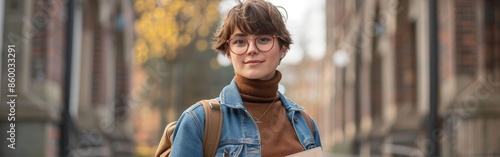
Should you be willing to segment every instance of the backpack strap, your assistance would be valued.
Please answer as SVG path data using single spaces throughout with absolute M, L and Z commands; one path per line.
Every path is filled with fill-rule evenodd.
M 208 100 L 203 100 L 199 101 L 203 104 L 205 111 L 205 126 L 203 144 L 203 153 L 205 157 L 209 156 L 211 157 L 215 156 L 219 144 L 220 136 L 221 138 L 222 126 L 222 118 L 221 109 L 220 105 L 216 99 L 212 99 Z
M 306 121 L 307 125 L 308 125 L 311 132 L 313 136 L 314 139 L 315 135 L 313 125 L 312 119 L 308 113 L 304 110 L 302 110 L 300 111 L 302 115 Z

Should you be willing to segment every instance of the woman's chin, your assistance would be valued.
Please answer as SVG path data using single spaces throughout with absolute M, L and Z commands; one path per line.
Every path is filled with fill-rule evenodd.
M 263 81 L 272 79 L 272 77 L 273 76 L 264 74 L 258 73 L 260 74 L 255 74 L 247 75 L 246 78 L 250 79 L 263 80 Z
M 263 74 L 255 73 L 246 73 L 242 75 L 240 75 L 248 79 L 261 79 L 265 76 Z

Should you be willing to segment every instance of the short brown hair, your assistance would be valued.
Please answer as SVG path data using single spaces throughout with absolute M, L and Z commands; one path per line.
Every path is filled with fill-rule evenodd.
M 223 24 L 216 32 L 214 38 L 211 48 L 223 54 L 227 55 L 227 49 L 226 42 L 234 31 L 237 27 L 242 33 L 249 34 L 268 34 L 279 35 L 278 39 L 280 46 L 284 46 L 288 50 L 291 43 L 292 45 L 292 40 L 284 22 L 285 18 L 281 13 L 276 6 L 265 0 L 248 0 L 242 3 L 240 0 L 239 4 L 234 7 L 229 11 Z M 286 12 L 286 10 L 282 9 Z

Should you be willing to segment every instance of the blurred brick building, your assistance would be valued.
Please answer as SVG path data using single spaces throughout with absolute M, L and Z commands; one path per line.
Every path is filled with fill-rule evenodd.
M 333 67 L 332 82 L 325 88 L 334 88 L 328 93 L 333 99 L 324 99 L 324 113 L 321 117 L 321 130 L 326 149 L 337 152 L 352 153 L 363 156 L 423 156 L 427 154 L 427 148 L 439 148 L 441 156 L 500 156 L 500 134 L 496 133 L 499 129 L 500 117 L 500 2 L 492 0 L 467 1 L 463 0 L 438 0 L 438 36 L 439 70 L 438 113 L 440 130 L 436 130 L 436 135 L 430 140 L 426 134 L 429 111 L 429 5 L 427 0 L 376 0 L 372 1 L 358 0 L 326 0 L 327 26 L 327 58 L 339 53 L 347 53 L 349 63 L 345 66 L 339 66 L 325 59 L 326 64 Z M 435 139 L 439 146 L 427 145 Z
M 2 45 L 15 44 L 17 48 L 16 69 L 16 86 L 18 93 L 16 111 L 17 149 L 13 150 L 3 146 L 8 144 L 6 140 L 1 140 L 0 156 L 58 156 L 59 148 L 68 149 L 73 156 L 133 156 L 133 133 L 130 115 L 132 108 L 129 99 L 131 79 L 131 70 L 133 38 L 133 2 L 129 0 L 113 0 L 109 1 L 87 0 L 75 0 L 74 17 L 68 17 L 66 6 L 68 1 L 52 0 L 33 0 L 29 1 L 5 0 L 1 9 L 4 18 L 3 23 Z M 66 60 L 66 25 L 69 18 L 74 19 L 73 36 L 73 62 L 71 70 L 71 91 L 70 100 L 72 125 L 70 131 L 70 142 L 68 146 L 60 146 L 58 141 L 61 137 L 59 129 L 60 121 L 66 117 L 61 116 L 65 94 L 64 87 L 67 80 L 65 76 Z M 0 118 L 0 130 L 6 130 L 8 123 L 5 118 Z M 6 115 L 8 110 L 5 105 L 0 105 L 0 115 Z M 6 63 L 2 62 L 2 70 L 1 77 L 6 79 Z M 6 98 L 6 88 L 2 88 L 2 103 Z M 6 58 L 6 49 L 2 49 L 2 60 Z M 2 85 L 6 85 L 6 80 L 2 78 Z

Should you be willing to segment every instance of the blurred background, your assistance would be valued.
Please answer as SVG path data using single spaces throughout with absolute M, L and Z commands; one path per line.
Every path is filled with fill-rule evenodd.
M 281 90 L 310 113 L 318 124 L 326 156 L 450 156 L 454 157 L 485 156 L 500 156 L 500 52 L 500 0 L 319 0 L 303 1 L 271 0 L 271 2 L 286 9 L 287 21 L 294 43 L 279 68 L 282 73 Z M 210 49 L 211 38 L 228 10 L 237 3 L 233 0 L 0 0 L 1 83 L 0 128 L 0 156 L 153 156 L 166 124 L 176 120 L 185 109 L 199 100 L 217 97 L 220 91 L 234 76 L 233 69 L 227 59 Z M 15 92 L 10 89 L 9 52 L 10 47 L 15 49 Z M 15 150 L 8 147 L 12 142 L 8 138 L 13 136 L 9 131 L 15 123 Z M 6 103 L 12 99 L 11 94 L 17 94 L 15 106 Z M 15 121 L 8 120 L 15 115 Z

